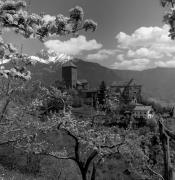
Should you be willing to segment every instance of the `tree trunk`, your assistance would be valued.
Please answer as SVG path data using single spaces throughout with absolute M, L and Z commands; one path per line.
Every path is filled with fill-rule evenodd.
M 82 178 L 82 180 L 87 180 L 87 172 L 85 170 L 81 170 Z
M 0 121 L 3 121 L 4 117 L 5 114 L 8 106 L 10 102 L 10 98 L 7 98 L 4 106 L 1 112 Z
M 93 165 L 91 177 L 91 180 L 95 180 L 96 168 L 94 163 Z

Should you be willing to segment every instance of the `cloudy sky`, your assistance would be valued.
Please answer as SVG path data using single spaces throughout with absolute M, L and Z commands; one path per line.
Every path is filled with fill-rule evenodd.
M 68 10 L 77 5 L 81 6 L 84 10 L 85 14 L 85 18 L 91 18 L 98 23 L 98 28 L 96 32 L 92 33 L 90 32 L 86 33 L 82 32 L 80 36 L 76 38 L 70 37 L 58 39 L 49 39 L 43 44 L 37 40 L 27 40 L 10 32 L 5 33 L 4 37 L 6 41 L 12 41 L 19 47 L 23 44 L 24 52 L 34 55 L 42 49 L 46 48 L 50 50 L 54 50 L 57 54 L 64 53 L 88 61 L 97 62 L 104 66 L 111 68 L 120 69 L 142 70 L 157 67 L 175 67 L 175 41 L 172 41 L 168 36 L 168 26 L 162 23 L 164 11 L 160 6 L 159 0 L 31 0 L 31 11 L 37 13 L 43 12 L 48 14 L 48 18 L 54 15 L 61 13 L 68 16 Z

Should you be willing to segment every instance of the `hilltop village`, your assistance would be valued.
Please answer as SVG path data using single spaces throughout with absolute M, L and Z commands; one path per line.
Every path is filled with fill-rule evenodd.
M 103 80 L 100 85 L 95 89 L 90 88 L 89 82 L 85 79 L 78 79 L 78 67 L 71 61 L 69 61 L 62 66 L 62 81 L 66 88 L 67 89 L 74 91 L 75 96 L 74 97 L 76 96 L 76 100 L 79 101 L 79 104 L 73 104 L 73 107 L 80 107 L 84 105 L 87 105 L 92 108 L 97 112 L 101 111 L 100 112 L 109 110 L 109 107 L 114 108 L 118 108 L 122 114 L 123 115 L 127 116 L 131 116 L 136 119 L 150 119 L 154 117 L 154 111 L 151 105 L 146 105 L 142 104 L 142 87 L 141 85 L 136 83 L 134 79 L 132 79 L 127 82 L 121 81 L 117 82 L 113 82 L 110 86 L 106 86 L 105 82 Z

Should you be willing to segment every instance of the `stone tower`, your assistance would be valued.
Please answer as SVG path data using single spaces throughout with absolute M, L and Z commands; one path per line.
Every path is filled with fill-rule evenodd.
M 71 61 L 70 61 L 66 63 L 62 66 L 62 81 L 64 81 L 66 85 L 67 88 L 76 88 L 77 80 L 77 66 Z

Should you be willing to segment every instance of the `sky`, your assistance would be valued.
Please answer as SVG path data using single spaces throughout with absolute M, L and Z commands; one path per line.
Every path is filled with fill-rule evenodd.
M 69 9 L 77 5 L 82 7 L 84 9 L 85 19 L 92 19 L 98 23 L 98 29 L 94 32 L 80 32 L 80 36 L 76 38 L 71 36 L 65 38 L 49 39 L 46 42 L 42 43 L 38 40 L 28 40 L 10 31 L 5 33 L 4 36 L 5 41 L 14 43 L 18 47 L 23 46 L 23 51 L 31 55 L 34 55 L 42 49 L 54 50 L 57 54 L 64 53 L 73 57 L 82 59 L 86 61 L 96 62 L 109 68 L 118 69 L 141 70 L 158 67 L 175 67 L 175 41 L 172 41 L 168 36 L 169 27 L 162 22 L 163 16 L 165 12 L 165 9 L 161 8 L 159 0 L 31 0 L 30 12 L 39 13 L 44 12 L 49 17 L 51 17 L 61 13 L 67 17 L 69 14 Z

